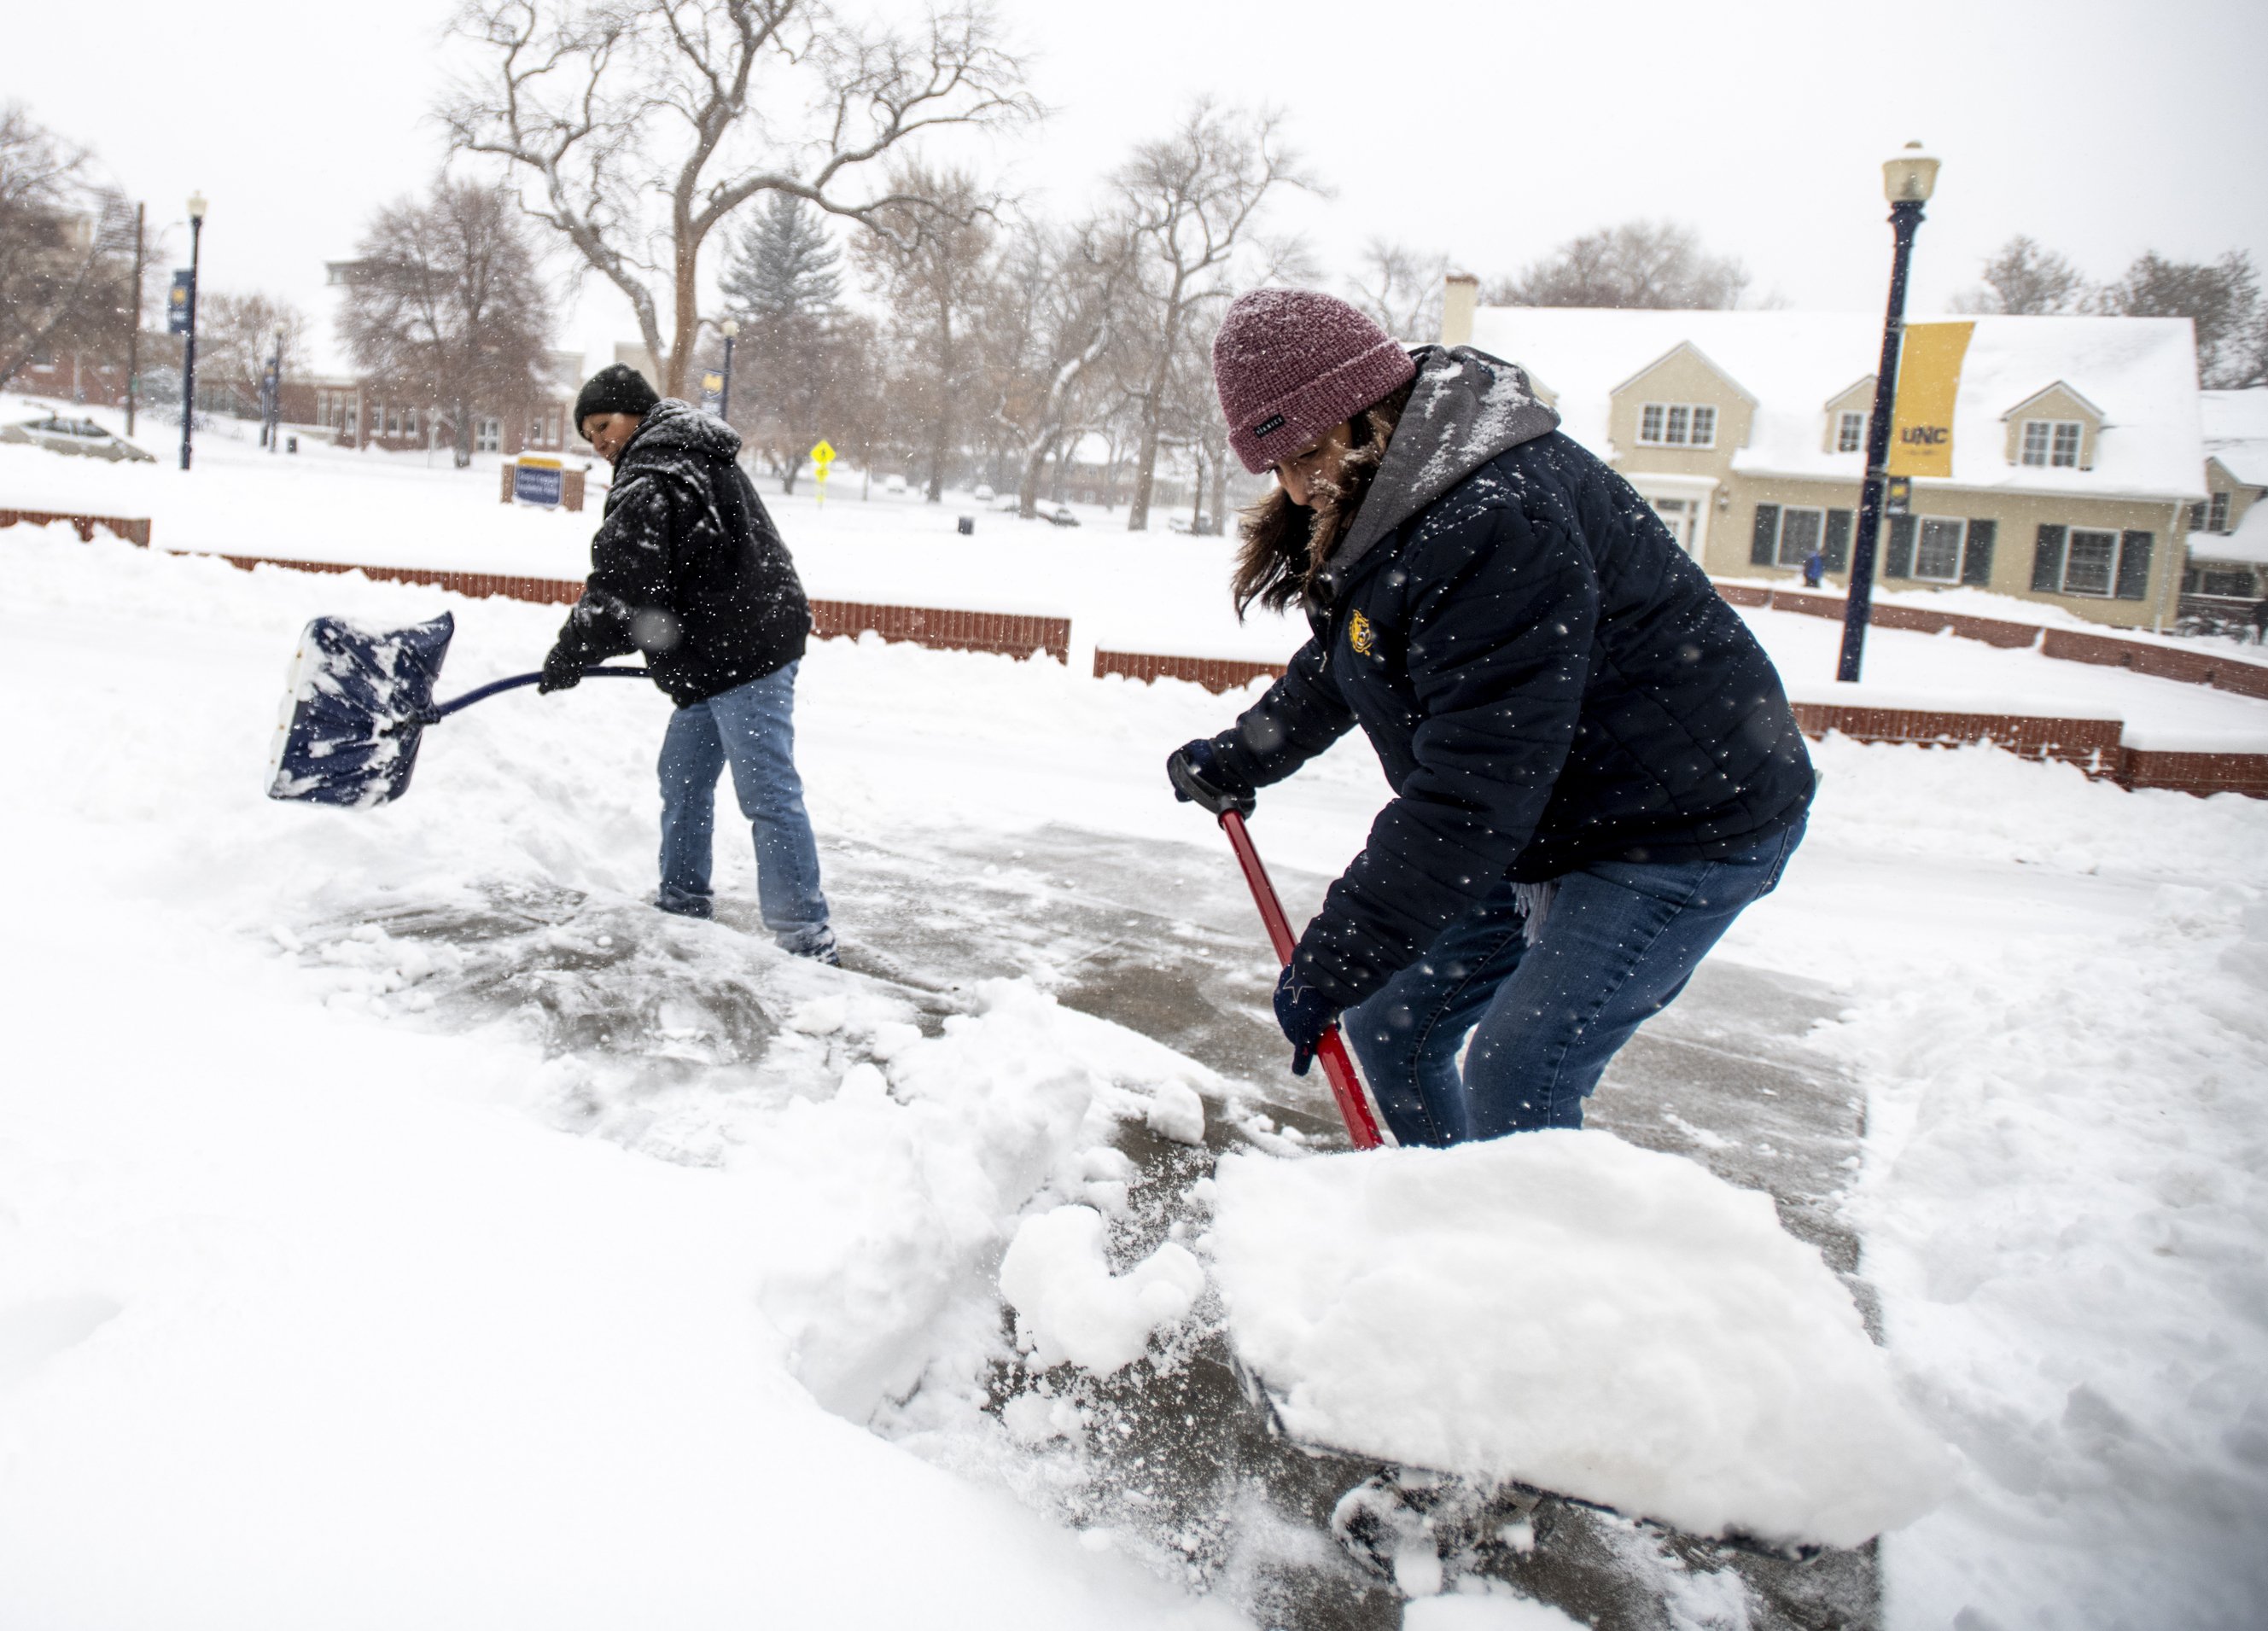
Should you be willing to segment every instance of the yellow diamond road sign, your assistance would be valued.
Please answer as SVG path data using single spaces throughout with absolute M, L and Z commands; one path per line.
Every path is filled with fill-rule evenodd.
M 810 450 L 809 456 L 814 464 L 823 469 L 836 458 L 836 450 L 823 438 Z

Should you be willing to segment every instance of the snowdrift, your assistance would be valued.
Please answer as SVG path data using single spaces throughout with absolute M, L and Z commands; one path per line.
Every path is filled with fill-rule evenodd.
M 1814 1251 L 1783 1232 L 1768 1196 L 1732 1187 L 1692 1162 L 1638 1148 L 1602 1132 L 1550 1131 L 1446 1150 L 1408 1149 L 1292 1162 L 1233 1155 L 1219 1163 L 1211 1250 L 1239 1355 L 1276 1392 L 1285 1428 L 1298 1438 L 1489 1482 L 1523 1481 L 1704 1532 L 1852 1546 L 1926 1513 L 1949 1488 L 1951 1457 L 1907 1412 L 1846 1291 Z

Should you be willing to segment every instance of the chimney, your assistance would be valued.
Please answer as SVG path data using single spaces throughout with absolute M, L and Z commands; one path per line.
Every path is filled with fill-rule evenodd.
M 1470 274 L 1451 273 L 1446 276 L 1440 343 L 1447 348 L 1471 343 L 1474 315 L 1478 303 L 1478 279 Z

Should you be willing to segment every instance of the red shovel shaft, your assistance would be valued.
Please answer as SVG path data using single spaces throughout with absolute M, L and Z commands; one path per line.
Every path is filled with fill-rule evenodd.
M 1325 1030 L 1315 1049 L 1356 1150 L 1378 1148 L 1382 1141 L 1363 1088 L 1336 1022 Z M 1289 964 L 1297 943 L 1271 882 L 1251 841 L 1243 817 L 1233 809 L 1222 812 L 1219 821 L 1229 838 L 1279 960 Z

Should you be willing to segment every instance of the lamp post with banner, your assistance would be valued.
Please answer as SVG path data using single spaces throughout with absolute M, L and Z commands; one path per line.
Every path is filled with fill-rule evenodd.
M 1850 568 L 1843 639 L 1839 654 L 1837 681 L 1854 683 L 1859 680 L 1882 516 L 1897 375 L 1901 359 L 1907 277 L 1912 245 L 1940 164 L 1913 141 L 1883 165 L 1885 194 L 1890 202 L 1895 248 L 1883 339 L 1867 440 L 1866 471 Z
M 186 202 L 192 232 L 192 263 L 186 274 L 176 272 L 170 327 L 184 336 L 182 376 L 183 404 L 180 467 L 185 473 L 191 468 L 195 389 L 196 298 L 202 225 L 209 203 L 201 193 L 193 193 Z

